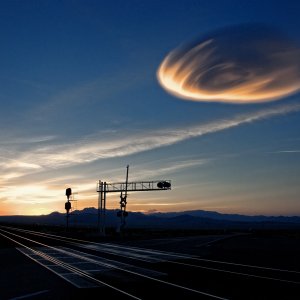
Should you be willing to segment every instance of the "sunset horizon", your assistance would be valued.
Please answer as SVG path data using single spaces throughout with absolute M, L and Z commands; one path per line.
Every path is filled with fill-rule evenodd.
M 0 215 L 30 215 L 47 214 L 53 211 L 64 212 L 65 190 L 68 186 L 74 190 L 78 209 L 97 205 L 98 197 L 96 186 L 98 181 L 121 182 L 125 180 L 125 166 L 130 164 L 129 181 L 172 179 L 172 190 L 165 193 L 129 193 L 128 210 L 137 211 L 156 210 L 160 211 L 211 210 L 226 213 L 274 215 L 300 215 L 300 141 L 299 137 L 300 105 L 299 99 L 300 79 L 300 38 L 294 6 L 270 2 L 239 3 L 233 4 L 218 3 L 219 10 L 215 12 L 213 3 L 158 3 L 120 2 L 118 8 L 112 3 L 67 3 L 60 5 L 47 1 L 38 5 L 33 0 L 27 3 L 3 1 L 2 6 L 2 69 L 0 152 Z M 118 208 L 119 195 L 109 195 L 106 208 Z M 205 17 L 202 9 L 209 11 L 210 18 Z
M 287 0 L 0 0 L 0 7 L 0 235 L 0 300 L 86 299 L 151 300 L 155 299 L 284 300 L 299 299 L 300 265 L 300 1 Z

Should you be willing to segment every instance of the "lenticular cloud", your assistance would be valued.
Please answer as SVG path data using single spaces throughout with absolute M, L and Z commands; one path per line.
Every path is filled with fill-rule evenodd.
M 299 91 L 300 87 L 300 48 L 280 32 L 262 25 L 245 25 L 227 28 L 206 36 L 189 45 L 183 45 L 170 52 L 160 65 L 157 74 L 160 84 L 169 92 L 180 98 L 198 101 L 213 101 L 237 103 L 255 103 L 275 100 Z

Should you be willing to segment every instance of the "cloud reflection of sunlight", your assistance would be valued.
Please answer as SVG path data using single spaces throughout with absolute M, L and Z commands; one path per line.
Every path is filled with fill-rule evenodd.
M 190 45 L 179 47 L 171 52 L 164 60 L 160 66 L 157 74 L 160 84 L 169 92 L 181 98 L 197 101 L 213 101 L 237 103 L 254 103 L 274 100 L 296 92 L 300 89 L 300 48 L 277 31 L 261 25 L 243 25 L 225 29 L 212 34 L 197 41 Z

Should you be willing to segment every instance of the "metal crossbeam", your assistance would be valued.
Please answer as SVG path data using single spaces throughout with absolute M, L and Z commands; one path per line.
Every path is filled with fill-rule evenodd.
M 99 193 L 98 204 L 98 223 L 99 231 L 101 235 L 105 236 L 106 224 L 105 226 L 106 212 L 106 194 L 109 193 L 117 192 L 121 193 L 121 199 L 120 203 L 121 207 L 120 215 L 121 219 L 121 228 L 125 223 L 125 218 L 127 215 L 126 208 L 126 204 L 127 192 L 140 191 L 154 191 L 171 190 L 171 181 L 169 180 L 144 181 L 128 182 L 128 170 L 129 166 L 127 166 L 127 171 L 126 182 L 110 183 L 99 181 L 97 184 L 97 192 Z
M 146 181 L 128 182 L 127 185 L 127 190 L 128 192 L 133 191 L 153 191 L 170 190 L 171 188 L 171 180 L 157 180 L 155 181 Z M 117 192 L 125 192 L 126 188 L 126 183 L 122 182 L 118 182 L 120 183 L 106 183 L 106 193 Z M 101 192 L 101 190 L 103 187 L 103 182 L 99 181 L 97 185 L 97 192 Z M 166 182 L 170 185 L 160 187 L 157 185 L 162 182 Z

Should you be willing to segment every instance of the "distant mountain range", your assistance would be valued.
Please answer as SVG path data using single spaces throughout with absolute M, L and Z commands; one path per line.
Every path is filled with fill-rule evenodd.
M 152 215 L 164 218 L 176 217 L 178 216 L 187 215 L 196 217 L 209 218 L 219 220 L 233 221 L 244 222 L 275 222 L 300 223 L 300 216 L 294 216 L 290 217 L 284 216 L 267 216 L 261 215 L 251 216 L 236 214 L 224 214 L 213 211 L 195 210 L 190 211 L 176 212 L 158 213 L 152 213 Z
M 271 229 L 300 229 L 300 216 L 289 217 L 285 216 L 251 216 L 235 214 L 222 214 L 214 211 L 192 210 L 193 211 L 173 212 L 161 213 L 157 212 L 153 213 L 145 214 L 138 212 L 129 212 L 127 219 L 127 227 L 162 229 L 248 229 L 252 228 Z M 64 225 L 66 221 L 65 214 L 57 212 L 54 212 L 48 215 L 34 216 L 0 216 L 0 222 L 4 222 L 28 224 Z M 93 227 L 97 227 L 98 217 L 96 208 L 86 208 L 80 211 L 75 211 L 71 213 L 70 220 L 70 225 Z M 107 227 L 118 227 L 120 221 L 117 215 L 118 210 L 106 210 L 106 223 Z

